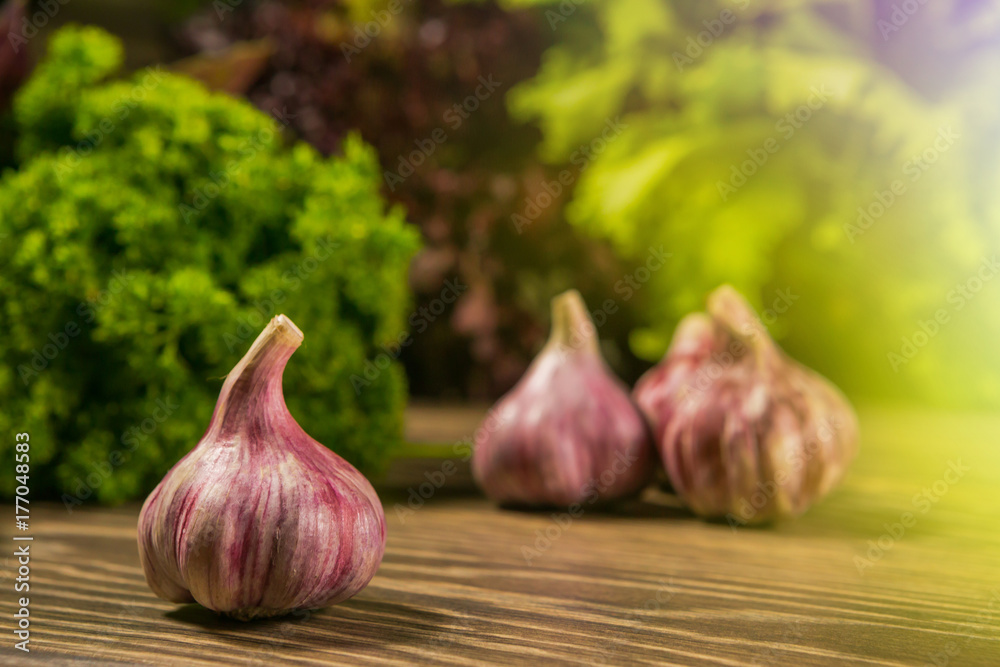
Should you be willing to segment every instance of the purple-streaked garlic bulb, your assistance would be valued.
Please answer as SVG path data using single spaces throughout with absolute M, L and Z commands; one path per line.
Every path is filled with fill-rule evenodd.
M 514 388 L 500 400 L 492 414 L 479 429 L 472 461 L 474 479 L 487 496 L 502 504 L 566 507 L 610 500 L 635 494 L 647 483 L 655 459 L 648 427 L 624 384 L 616 378 L 600 354 L 595 327 L 579 293 L 573 289 L 552 299 L 552 328 L 550 339 Z
M 681 320 L 665 358 L 639 380 L 633 395 L 653 427 L 654 439 L 674 489 L 696 514 L 706 517 L 725 518 L 734 526 L 799 515 L 838 483 L 856 453 L 858 433 L 856 417 L 847 399 L 828 380 L 786 356 L 774 343 L 748 303 L 730 286 L 721 286 L 708 297 L 708 314 L 694 313 Z
M 147 499 L 141 511 L 138 528 L 139 551 L 147 582 L 156 595 L 176 603 L 196 601 L 209 609 L 243 620 L 281 615 L 296 610 L 323 607 L 349 598 L 363 589 L 376 573 L 384 552 L 386 528 L 382 505 L 372 486 L 359 471 L 306 434 L 287 411 L 282 391 L 282 374 L 288 360 L 304 339 L 301 331 L 284 315 L 275 316 L 225 380 L 208 429 L 197 446 L 173 467 Z

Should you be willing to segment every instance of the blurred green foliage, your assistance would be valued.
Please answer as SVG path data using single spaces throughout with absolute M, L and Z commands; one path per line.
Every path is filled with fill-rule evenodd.
M 566 217 L 578 228 L 609 241 L 638 267 L 652 246 L 674 253 L 666 268 L 653 274 L 641 293 L 644 326 L 632 332 L 631 347 L 639 355 L 653 361 L 664 351 L 678 317 L 700 307 L 707 291 L 729 281 L 767 310 L 789 289 L 795 299 L 768 314 L 771 331 L 793 355 L 826 374 L 857 396 L 914 398 L 961 406 L 1000 405 L 1000 358 L 991 347 L 1000 332 L 1000 281 L 978 283 L 979 268 L 993 256 L 998 243 L 998 98 L 994 80 L 1000 54 L 999 3 L 942 2 L 901 4 L 874 0 L 596 0 L 564 3 L 510 0 L 510 6 L 539 5 L 538 16 L 558 37 L 535 78 L 510 92 L 509 107 L 519 119 L 536 121 L 543 131 L 542 157 L 555 164 L 570 164 L 583 153 L 595 158 L 582 171 Z M 627 126 L 613 141 L 600 141 L 609 118 Z
M 396 364 L 373 374 L 369 361 L 405 330 L 406 271 L 419 239 L 397 208 L 387 212 L 379 193 L 380 176 L 375 153 L 355 136 L 344 142 L 341 156 L 325 159 L 306 143 L 284 144 L 282 122 L 228 96 L 208 93 L 200 84 L 158 69 L 142 70 L 127 80 L 108 80 L 122 62 L 120 43 L 97 29 L 67 28 L 54 35 L 46 57 L 15 100 L 21 167 L 6 172 L 0 182 L 0 305 L 4 333 L 0 357 L 0 431 L 31 433 L 32 492 L 46 496 L 59 490 L 83 500 L 92 495 L 105 503 L 141 497 L 200 437 L 208 423 L 222 380 L 273 314 L 284 311 L 305 332 L 305 341 L 285 371 L 285 394 L 290 411 L 308 433 L 369 473 L 379 468 L 401 436 L 406 381 Z M 9 497 L 15 482 L 12 476 L 0 481 L 0 492 Z M 0 456 L 11 456 L 13 437 L 0 443 Z M 362 387 L 351 376 L 372 380 Z
M 536 129 L 510 119 L 503 96 L 510 87 L 533 76 L 554 35 L 531 11 L 507 12 L 490 2 L 476 4 L 431 0 L 396 5 L 397 14 L 382 0 L 264 0 L 220 14 L 211 9 L 194 17 L 178 35 L 190 57 L 176 65 L 195 77 L 246 97 L 261 110 L 286 109 L 294 132 L 324 154 L 336 153 L 345 136 L 356 131 L 377 150 L 383 169 L 385 196 L 407 208 L 407 219 L 421 228 L 425 245 L 410 267 L 410 284 L 415 298 L 412 342 L 400 354 L 412 395 L 460 400 L 492 401 L 518 380 L 547 337 L 550 300 L 557 293 L 576 287 L 594 307 L 615 296 L 614 286 L 626 271 L 607 243 L 574 231 L 560 214 L 569 188 L 553 197 L 549 184 L 557 171 L 540 165 L 534 151 L 540 138 Z M 600 329 L 605 356 L 622 377 L 636 379 L 648 366 L 629 352 L 628 337 L 635 320 L 626 303 Z M 442 294 L 450 294 L 449 284 L 461 285 L 459 297 L 440 311 Z M 519 229 L 511 218 L 540 208 L 529 225 Z M 413 151 L 443 131 L 446 140 L 417 155 Z M 493 93 L 475 97 L 484 90 L 481 79 L 500 84 Z M 414 172 L 402 182 L 397 179 L 404 159 Z M 256 51 L 264 60 L 259 68 L 245 55 Z M 263 43 L 274 46 L 272 53 L 254 47 Z

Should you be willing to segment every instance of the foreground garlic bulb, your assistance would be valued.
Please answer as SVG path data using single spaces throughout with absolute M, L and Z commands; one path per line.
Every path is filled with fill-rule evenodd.
M 147 499 L 140 514 L 138 530 L 139 551 L 148 584 L 158 596 L 177 603 L 196 601 L 210 609 L 244 620 L 281 615 L 294 610 L 321 607 L 347 599 L 363 589 L 376 572 L 384 552 L 386 528 L 382 506 L 370 483 L 352 466 L 306 434 L 287 411 L 282 392 L 282 374 L 287 361 L 303 340 L 302 332 L 283 314 L 272 320 L 225 381 L 207 431 L 197 446 L 174 466 Z
M 640 379 L 633 395 L 651 423 L 659 451 L 674 489 L 695 513 L 707 517 L 724 517 L 732 524 L 756 523 L 799 514 L 838 483 L 857 450 L 857 421 L 849 403 L 831 382 L 787 357 L 770 338 L 747 302 L 730 286 L 720 287 L 708 297 L 708 315 L 697 313 L 683 319 L 663 360 Z
M 600 355 L 595 328 L 580 294 L 572 289 L 552 301 L 552 331 L 549 340 L 517 385 L 500 400 L 492 414 L 478 431 L 472 462 L 473 476 L 486 495 L 505 504 L 569 506 L 618 498 L 638 492 L 648 480 L 654 458 L 648 427 L 624 386 L 613 374 Z

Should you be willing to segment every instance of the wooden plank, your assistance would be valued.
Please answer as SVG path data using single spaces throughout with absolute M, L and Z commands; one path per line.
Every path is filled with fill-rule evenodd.
M 381 492 L 389 525 L 388 551 L 378 575 L 360 595 L 340 605 L 306 615 L 246 624 L 221 618 L 196 605 L 177 606 L 155 598 L 144 582 L 134 538 L 138 505 L 112 509 L 86 506 L 69 514 L 60 505 L 32 506 L 31 658 L 14 651 L 9 630 L 0 652 L 4 664 L 77 660 L 99 664 L 428 664 L 471 665 L 489 663 L 734 665 L 993 665 L 1000 664 L 1000 536 L 995 519 L 1000 486 L 1000 418 L 883 411 L 863 413 L 863 452 L 843 486 L 799 520 L 756 530 L 700 521 L 679 508 L 676 500 L 657 490 L 617 509 L 591 509 L 570 522 L 551 514 L 502 511 L 468 491 L 467 478 L 456 473 L 420 507 L 407 508 L 408 488 L 422 481 L 417 470 Z M 0 615 L 10 620 L 15 607 L 11 534 L 13 507 L 4 506 Z M 857 562 L 904 512 L 914 513 L 917 522 L 860 571 Z M 913 498 L 938 483 L 955 461 L 968 468 L 923 514 Z M 524 546 L 538 553 L 526 560 Z M 432 472 L 440 461 L 423 462 Z
M 443 405 L 418 403 L 407 408 L 405 423 L 405 440 L 413 443 L 446 444 L 450 445 L 472 436 L 487 412 L 489 406 L 477 405 Z

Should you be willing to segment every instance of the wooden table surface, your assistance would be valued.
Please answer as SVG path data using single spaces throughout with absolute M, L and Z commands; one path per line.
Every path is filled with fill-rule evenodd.
M 643 499 L 611 511 L 592 510 L 562 527 L 549 514 L 501 511 L 474 494 L 465 468 L 455 473 L 420 507 L 403 516 L 408 484 L 419 483 L 422 473 L 442 469 L 437 459 L 405 462 L 380 485 L 389 527 L 387 552 L 376 578 L 358 596 L 335 607 L 299 616 L 247 624 L 223 619 L 196 605 L 177 606 L 154 597 L 143 580 L 135 540 L 138 505 L 111 509 L 88 505 L 69 514 L 59 505 L 32 507 L 31 654 L 13 650 L 13 548 L 3 549 L 0 612 L 4 620 L 2 664 L 56 663 L 243 664 L 562 664 L 807 665 L 1000 665 L 1000 446 L 1000 418 L 882 410 L 862 411 L 863 449 L 844 485 L 800 519 L 766 529 L 737 529 L 693 519 L 668 495 L 652 489 Z M 416 410 L 411 431 L 446 442 L 471 434 L 477 411 L 435 413 Z M 895 539 L 884 534 L 907 511 L 917 522 Z M 969 470 L 950 483 L 944 481 L 952 464 Z M 4 524 L 13 524 L 13 507 L 6 506 Z M 914 497 L 926 488 L 935 501 Z M 535 550 L 528 563 L 523 547 Z

